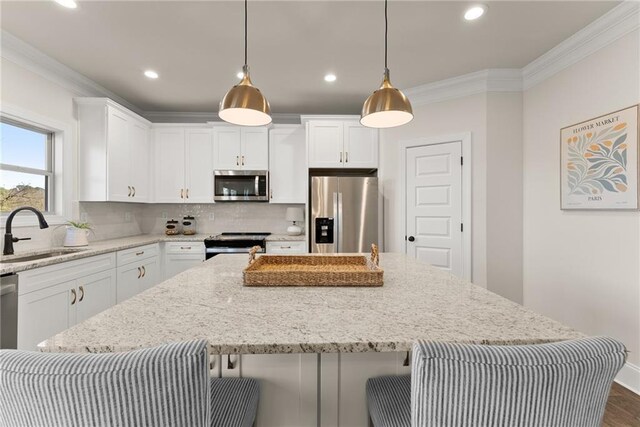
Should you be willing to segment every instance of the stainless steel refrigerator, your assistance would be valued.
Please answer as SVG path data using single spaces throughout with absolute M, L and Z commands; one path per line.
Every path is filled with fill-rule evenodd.
M 378 244 L 378 182 L 376 177 L 352 177 L 316 176 L 311 178 L 311 213 L 310 217 L 311 243 L 311 253 L 339 253 L 370 252 L 372 243 Z

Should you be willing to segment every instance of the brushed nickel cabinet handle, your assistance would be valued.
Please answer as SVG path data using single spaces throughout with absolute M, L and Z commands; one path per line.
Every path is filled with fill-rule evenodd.
M 291 249 L 291 246 L 281 246 L 281 249 Z
M 349 153 L 347 152 L 345 152 L 345 163 L 349 162 Z
M 71 305 L 73 305 L 75 304 L 77 299 L 77 295 L 76 290 L 72 288 L 71 291 L 72 296 L 73 298 L 71 302 Z
M 184 197 L 184 189 L 181 189 L 180 196 L 182 200 Z
M 189 189 L 186 189 L 185 193 L 186 195 L 186 199 L 190 198 L 189 197 Z
M 228 356 L 227 365 L 227 369 L 235 369 L 235 365 L 234 362 L 231 361 L 230 356 L 229 354 Z
M 142 272 L 141 267 L 137 267 L 138 271 L 138 277 L 136 278 L 140 279 L 142 275 Z
M 131 186 L 127 186 L 128 188 L 128 197 L 131 197 L 132 190 Z
M 239 166 L 239 156 L 236 156 L 236 165 Z
M 141 252 L 138 252 L 134 255 L 139 256 L 144 254 L 144 251 L 139 251 Z
M 146 273 L 146 269 L 145 266 L 140 267 L 142 268 L 142 277 L 145 277 Z
M 245 164 L 245 156 L 243 156 L 245 155 L 241 156 L 242 162 L 243 167 Z
M 343 159 L 342 156 L 343 158 L 343 154 L 341 151 L 339 154 L 339 160 L 342 164 L 343 160 Z
M 190 250 L 191 248 L 191 246 L 181 246 L 180 249 L 183 250 Z
M 270 189 L 270 198 L 273 199 L 273 189 Z
M 132 186 L 133 191 L 132 196 L 133 197 L 135 197 L 136 193 L 136 191 L 135 186 Z
M 80 297 L 78 301 L 78 302 L 82 302 L 84 298 L 85 294 L 84 288 L 83 286 L 79 286 L 79 291 L 81 292 Z

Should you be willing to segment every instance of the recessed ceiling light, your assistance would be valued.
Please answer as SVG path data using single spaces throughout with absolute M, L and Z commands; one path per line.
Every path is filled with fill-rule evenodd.
M 240 70 L 237 74 L 237 78 L 240 79 L 242 79 L 244 77 L 244 73 L 241 71 Z
M 158 73 L 152 70 L 146 70 L 144 73 L 144 75 L 148 78 L 152 79 L 156 79 L 159 77 Z
M 329 73 L 324 76 L 324 80 L 327 82 L 332 82 L 336 81 L 337 78 L 335 74 Z
M 65 7 L 66 8 L 73 9 L 77 8 L 77 3 L 73 0 L 53 0 L 57 3 Z
M 487 5 L 474 5 L 466 10 L 465 15 L 464 13 L 464 18 L 469 21 L 475 20 L 483 16 L 487 9 Z

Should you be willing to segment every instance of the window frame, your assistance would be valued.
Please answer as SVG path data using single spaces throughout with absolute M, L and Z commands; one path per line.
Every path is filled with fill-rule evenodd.
M 45 169 L 40 169 L 27 167 L 4 163 L 0 163 L 0 170 L 38 175 L 45 177 L 45 204 L 46 208 L 43 214 L 55 214 L 55 157 L 55 152 L 54 148 L 55 140 L 55 132 L 12 119 L 8 118 L 0 114 L 0 123 L 2 123 L 41 134 L 46 135 L 45 150 Z M 8 212 L 3 212 L 2 215 L 8 215 Z
M 76 147 L 74 136 L 75 122 L 63 122 L 7 102 L 1 102 L 0 107 L 0 118 L 7 121 L 12 121 L 51 133 L 51 154 L 50 159 L 53 172 L 53 176 L 50 182 L 51 189 L 49 211 L 43 213 L 50 226 L 67 224 L 67 217 L 71 217 L 74 211 L 73 201 L 75 196 L 74 177 L 72 173 L 63 173 L 64 170 L 72 171 L 74 162 L 73 153 Z M 36 216 L 29 213 L 21 212 L 15 216 L 12 224 L 14 228 L 21 227 L 31 227 L 39 225 Z M 4 229 L 9 213 L 0 213 L 0 229 Z

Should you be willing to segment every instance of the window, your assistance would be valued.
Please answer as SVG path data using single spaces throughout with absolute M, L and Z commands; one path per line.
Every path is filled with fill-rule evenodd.
M 54 134 L 44 130 L 3 118 L 0 122 L 0 212 L 7 213 L 20 206 L 32 206 L 44 212 L 52 212 L 53 188 L 53 146 Z

